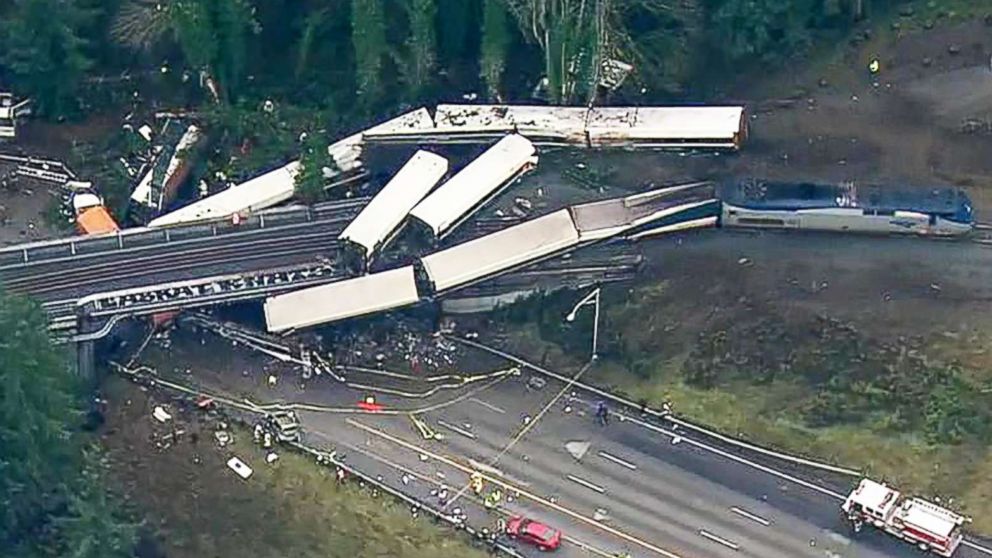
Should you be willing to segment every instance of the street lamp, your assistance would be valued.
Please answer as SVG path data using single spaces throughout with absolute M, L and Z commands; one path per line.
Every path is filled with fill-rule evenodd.
M 590 304 L 594 304 L 595 308 L 592 342 L 592 349 L 591 360 L 596 360 L 598 357 L 597 351 L 598 331 L 598 326 L 600 311 L 600 287 L 598 287 L 578 302 L 566 316 L 565 319 L 568 322 L 573 322 L 579 309 Z

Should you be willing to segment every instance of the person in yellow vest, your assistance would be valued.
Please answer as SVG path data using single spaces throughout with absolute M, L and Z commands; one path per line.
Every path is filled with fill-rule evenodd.
M 484 504 L 487 509 L 492 509 L 498 506 L 502 498 L 501 492 L 498 488 L 491 491 L 486 498 Z
M 483 478 L 479 472 L 473 472 L 471 476 L 470 483 L 471 487 L 473 491 L 477 496 L 481 494 L 484 488 Z

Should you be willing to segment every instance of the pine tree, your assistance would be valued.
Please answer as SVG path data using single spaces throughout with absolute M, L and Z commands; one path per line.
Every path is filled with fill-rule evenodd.
M 323 169 L 327 167 L 333 169 L 337 166 L 335 161 L 329 154 L 327 148 L 329 141 L 325 134 L 310 130 L 304 143 L 300 158 L 300 167 L 295 179 L 296 194 L 304 201 L 308 203 L 314 203 L 323 198 L 325 194 L 324 188 L 327 183 Z
M 384 56 L 387 50 L 385 24 L 382 0 L 352 0 L 351 7 L 352 42 L 355 58 L 358 105 L 367 112 L 371 111 L 383 96 L 382 69 Z
M 491 99 L 500 99 L 500 87 L 505 69 L 509 44 L 511 39 L 506 10 L 500 0 L 484 0 L 482 25 L 480 65 L 480 76 L 486 88 L 487 96 Z
M 436 0 L 408 0 L 407 5 L 409 16 L 410 35 L 407 44 L 409 55 L 409 61 L 406 73 L 406 79 L 410 96 L 415 99 L 421 97 L 426 89 L 432 82 L 436 65 L 436 51 L 435 20 L 437 13 Z
M 79 470 L 78 448 L 70 434 L 79 420 L 77 405 L 77 384 L 67 365 L 67 355 L 51 344 L 44 314 L 36 304 L 22 297 L 5 295 L 0 290 L 0 449 L 0 549 L 5 542 L 15 544 L 33 528 L 46 522 L 49 514 L 60 505 L 66 484 Z
M 7 17 L 0 21 L 0 61 L 12 75 L 16 84 L 34 99 L 40 112 L 53 116 L 67 116 L 79 109 L 76 94 L 86 72 L 93 64 L 86 52 L 86 41 L 81 37 L 80 30 L 92 14 L 83 9 L 73 0 L 16 0 Z

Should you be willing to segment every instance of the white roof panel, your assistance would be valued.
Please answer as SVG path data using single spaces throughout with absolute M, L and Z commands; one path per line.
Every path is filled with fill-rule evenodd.
M 264 310 L 268 332 L 278 332 L 322 324 L 415 304 L 419 299 L 412 266 L 399 268 L 270 297 L 264 302 Z
M 295 161 L 284 166 L 268 172 L 237 185 L 152 220 L 147 226 L 152 227 L 160 227 L 211 219 L 225 218 L 237 213 L 262 209 L 278 204 L 291 198 L 295 187 L 295 177 L 299 170 L 299 163 Z
M 555 137 L 580 142 L 584 139 L 585 120 L 588 109 L 584 107 L 561 107 L 514 105 L 438 105 L 435 116 L 436 133 L 470 133 L 474 132 L 503 133 L 517 132 L 526 136 Z
M 420 150 L 411 158 L 342 232 L 339 239 L 352 241 L 364 247 L 368 259 L 400 225 L 407 215 L 430 191 L 441 179 L 448 170 L 448 160 L 431 152 Z
M 421 261 L 427 274 L 438 293 L 510 270 L 518 266 L 577 245 L 579 241 L 579 235 L 567 208 L 552 213 L 423 257 Z
M 421 130 L 429 130 L 434 128 L 434 122 L 429 112 L 425 107 L 414 110 L 371 127 L 361 133 L 366 134 L 401 133 Z
M 743 106 L 697 106 L 695 107 L 598 107 L 590 110 L 587 129 L 592 143 L 596 144 L 614 140 L 721 140 L 732 141 L 742 132 Z
M 359 168 L 363 165 L 360 159 L 363 149 L 363 135 L 368 134 L 393 134 L 406 132 L 410 133 L 419 130 L 429 130 L 433 128 L 433 121 L 427 109 L 422 107 L 381 123 L 342 139 L 328 146 L 328 152 L 335 161 L 341 172 L 349 172 Z
M 521 135 L 511 134 L 502 139 L 473 161 L 417 205 L 409 214 L 427 225 L 436 237 L 441 237 L 456 225 L 475 208 L 498 193 L 502 186 L 506 185 L 510 180 L 536 163 L 537 159 L 534 145 Z

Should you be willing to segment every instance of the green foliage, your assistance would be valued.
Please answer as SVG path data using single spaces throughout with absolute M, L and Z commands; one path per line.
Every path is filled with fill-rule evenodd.
M 233 97 L 244 79 L 248 61 L 248 48 L 252 33 L 261 31 L 253 16 L 253 8 L 247 0 L 174 0 L 167 2 L 144 0 L 132 0 L 121 8 L 112 33 L 120 43 L 136 49 L 150 50 L 168 38 L 178 47 L 187 65 L 195 72 L 203 71 L 218 80 L 223 93 L 229 98 Z
M 311 56 L 314 49 L 314 42 L 319 30 L 326 22 L 332 12 L 326 7 L 309 12 L 305 17 L 303 28 L 298 42 L 294 75 L 298 79 L 305 75 L 309 64 L 311 63 Z
M 482 23 L 480 65 L 480 76 L 486 88 L 487 97 L 491 99 L 499 99 L 502 80 L 506 65 L 511 37 L 507 14 L 505 8 L 500 0 L 483 0 L 484 4 Z
M 77 463 L 75 456 L 78 451 L 70 435 L 78 420 L 76 401 L 78 387 L 67 365 L 66 355 L 52 346 L 43 312 L 38 305 L 22 297 L 0 293 L 0 446 L 3 450 L 0 454 L 0 549 L 5 541 L 15 541 L 44 521 L 46 516 L 58 508 L 66 481 L 75 475 Z
M 7 294 L 0 290 L 0 449 L 0 550 L 0 555 L 33 557 L 114 558 L 134 555 L 135 530 L 107 493 L 98 476 L 102 465 L 93 454 L 83 455 L 81 435 L 80 387 L 68 364 L 68 353 L 52 344 L 45 315 L 40 306 L 26 298 Z
M 960 370 L 952 368 L 947 371 L 947 380 L 932 390 L 924 407 L 925 431 L 927 439 L 933 443 L 958 443 L 969 437 L 983 438 L 986 442 L 992 433 L 990 411 L 986 401 L 981 396 L 976 394 L 974 388 L 963 381 Z
M 325 134 L 316 131 L 308 132 L 300 157 L 300 169 L 295 179 L 295 183 L 297 196 L 307 203 L 313 203 L 322 199 L 325 195 L 324 188 L 327 182 L 322 171 L 325 167 L 334 169 L 337 165 L 328 152 L 327 147 L 329 140 Z
M 809 24 L 817 6 L 816 0 L 796 0 L 785 2 L 778 0 L 718 0 L 710 9 L 710 35 L 726 56 L 733 60 L 757 57 L 761 58 L 788 57 L 802 51 L 809 43 L 811 39 Z
M 544 55 L 544 67 L 548 94 L 552 102 L 565 104 L 578 100 L 590 103 L 595 96 L 595 90 L 606 45 L 606 23 L 612 4 L 611 0 L 511 0 L 510 4 L 522 27 L 541 48 Z
M 114 134 L 93 142 L 81 142 L 74 144 L 70 155 L 69 166 L 95 184 L 104 200 L 104 204 L 118 223 L 124 223 L 130 198 L 133 178 L 127 172 L 119 159 L 134 160 L 135 156 L 144 152 L 144 140 L 132 131 L 121 129 Z
M 60 558 L 129 558 L 134 556 L 138 527 L 121 508 L 117 500 L 108 494 L 102 473 L 106 465 L 100 461 L 98 451 L 94 449 L 87 452 L 84 458 L 85 467 L 75 484 L 74 491 L 69 494 L 66 514 L 55 519 L 55 526 L 63 543 Z
M 382 79 L 383 63 L 387 45 L 385 24 L 382 0 L 352 0 L 351 7 L 352 41 L 356 64 L 357 101 L 359 106 L 366 111 L 372 110 L 383 96 L 384 90 Z
M 0 62 L 11 74 L 17 87 L 34 99 L 40 112 L 51 117 L 73 115 L 78 108 L 77 94 L 83 78 L 93 64 L 86 51 L 86 42 L 79 32 L 93 14 L 83 9 L 78 1 L 71 0 L 17 0 L 0 22 Z
M 236 104 L 212 107 L 206 114 L 207 127 L 216 139 L 215 148 L 231 156 L 221 161 L 215 161 L 210 174 L 220 171 L 232 181 L 239 182 L 293 158 L 299 153 L 299 135 L 316 121 L 323 121 L 326 115 L 322 112 L 276 102 L 272 112 L 265 111 L 260 103 L 241 102 Z
M 422 97 L 426 90 L 433 82 L 436 65 L 436 45 L 435 22 L 437 14 L 437 7 L 436 0 L 406 0 L 409 19 L 410 34 L 407 43 L 409 61 L 406 65 L 405 78 L 410 97 L 416 99 Z

